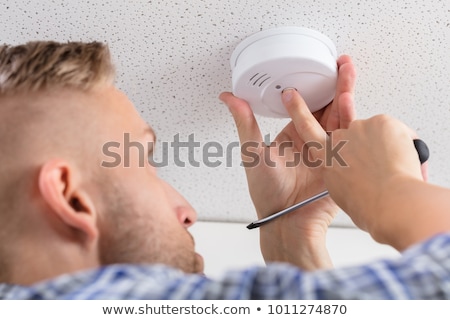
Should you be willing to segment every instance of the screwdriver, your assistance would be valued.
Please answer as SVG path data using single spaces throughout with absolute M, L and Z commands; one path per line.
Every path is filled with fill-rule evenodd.
M 322 192 L 315 195 L 292 206 L 275 213 L 265 218 L 255 221 L 251 223 L 246 227 L 249 229 L 255 229 L 288 213 L 298 209 L 309 204 L 329 195 L 329 192 L 326 190 Z M 418 154 L 419 159 L 421 164 L 428 160 L 429 156 L 429 151 L 428 147 L 424 141 L 420 139 L 414 139 L 413 142 Z

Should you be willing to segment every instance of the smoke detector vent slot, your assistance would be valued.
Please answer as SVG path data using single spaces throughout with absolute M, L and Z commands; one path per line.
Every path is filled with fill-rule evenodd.
M 317 31 L 299 27 L 283 27 L 262 31 L 254 34 L 243 41 L 233 51 L 230 61 L 232 72 L 232 90 L 234 95 L 247 101 L 255 113 L 268 117 L 285 118 L 289 116 L 281 100 L 281 90 L 288 87 L 296 88 L 304 98 L 311 111 L 316 111 L 324 107 L 334 98 L 337 76 L 337 54 L 335 46 L 329 38 Z
M 253 76 L 252 77 L 249 82 L 250 82 L 252 86 L 256 86 L 261 87 L 263 84 L 265 82 L 271 78 L 267 73 L 263 73 L 263 74 L 258 73 Z
M 250 83 L 253 79 L 254 79 L 260 74 L 258 73 L 256 73 L 256 74 L 252 76 L 249 80 Z

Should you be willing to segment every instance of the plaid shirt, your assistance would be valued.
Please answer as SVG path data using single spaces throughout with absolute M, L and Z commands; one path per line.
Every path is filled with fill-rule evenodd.
M 293 266 L 285 264 L 271 264 L 265 267 L 254 267 L 226 273 L 220 278 L 214 280 L 203 276 L 186 274 L 162 265 L 112 265 L 93 270 L 65 275 L 29 286 L 21 286 L 0 284 L 0 299 L 155 299 L 159 300 L 174 299 L 272 299 L 410 299 L 450 299 L 450 234 L 443 234 L 434 237 L 405 251 L 400 258 L 391 260 L 381 260 L 365 265 L 312 272 L 304 272 Z

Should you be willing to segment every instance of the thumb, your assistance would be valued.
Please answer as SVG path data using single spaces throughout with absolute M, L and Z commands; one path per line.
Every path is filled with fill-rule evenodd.
M 249 142 L 256 142 L 260 145 L 263 139 L 257 122 L 255 118 L 254 114 L 251 108 L 246 101 L 236 97 L 230 92 L 224 92 L 220 94 L 219 99 L 227 105 L 234 119 L 239 136 L 240 141 L 242 145 Z
M 295 88 L 285 88 L 282 93 L 282 100 L 294 124 L 299 137 L 306 143 L 306 146 L 315 146 L 308 148 L 310 155 L 314 158 L 311 160 L 324 160 L 325 156 L 326 144 L 328 139 L 328 135 L 310 111 L 304 100 Z

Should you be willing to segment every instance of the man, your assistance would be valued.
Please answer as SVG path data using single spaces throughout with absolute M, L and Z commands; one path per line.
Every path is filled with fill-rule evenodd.
M 278 148 L 261 147 L 257 151 L 262 158 L 269 153 L 278 166 L 246 166 L 250 193 L 259 218 L 297 202 L 327 188 L 332 195 L 260 228 L 261 249 L 268 266 L 226 273 L 221 280 L 214 281 L 202 275 L 203 260 L 195 251 L 193 239 L 187 230 L 196 220 L 196 213 L 186 200 L 157 176 L 155 168 L 141 159 L 137 148 L 129 149 L 128 166 L 107 167 L 101 165 L 107 158 L 102 148 L 107 142 L 117 142 L 117 153 L 125 159 L 123 136 L 129 133 L 130 140 L 141 143 L 149 154 L 155 137 L 153 130 L 141 119 L 131 103 L 113 84 L 113 71 L 107 47 L 99 43 L 74 43 L 34 42 L 19 46 L 0 46 L 0 142 L 2 146 L 0 179 L 0 299 L 276 299 L 429 298 L 449 298 L 450 244 L 450 220 L 445 209 L 450 207 L 448 190 L 424 183 L 408 127 L 384 115 L 362 121 L 354 120 L 353 93 L 355 73 L 350 57 L 344 56 L 338 60 L 339 73 L 335 99 L 328 107 L 312 115 L 299 94 L 293 89 L 283 90 L 282 99 L 293 120 L 278 136 L 275 142 L 294 142 L 280 154 Z M 375 262 L 371 265 L 333 270 L 325 245 L 326 230 L 339 208 L 344 208 L 357 225 L 371 233 L 374 238 L 405 252 L 399 260 Z M 284 166 L 309 140 L 324 144 L 348 141 L 341 153 L 348 166 L 336 165 L 310 168 L 303 164 L 293 167 Z M 241 142 L 263 140 L 255 119 L 248 104 L 229 93 L 219 96 L 228 106 L 236 122 Z M 306 156 L 323 163 L 326 155 L 320 150 L 311 148 Z M 244 164 L 250 160 L 243 156 Z

